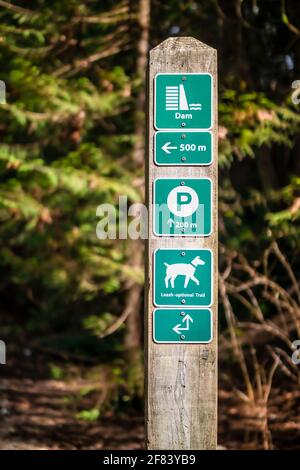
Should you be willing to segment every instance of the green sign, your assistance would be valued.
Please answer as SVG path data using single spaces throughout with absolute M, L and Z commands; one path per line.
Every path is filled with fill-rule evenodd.
M 207 249 L 185 249 L 181 250 L 177 249 L 157 249 L 154 253 L 153 267 L 154 271 L 153 299 L 154 303 L 157 307 L 194 306 L 199 306 L 208 307 L 212 305 L 213 257 L 211 250 Z
M 210 179 L 204 178 L 176 178 L 172 179 L 166 178 L 159 178 L 154 181 L 154 204 L 153 208 L 154 212 L 154 235 L 176 236 L 180 235 L 185 236 L 191 235 L 196 236 L 206 236 L 211 234 L 212 214 L 212 184 Z
M 162 73 L 155 76 L 155 113 L 154 124 L 157 129 L 208 129 L 212 127 L 212 76 L 208 74 L 193 73 L 179 74 L 175 73 L 171 74 Z
M 153 340 L 158 343 L 209 343 L 212 339 L 212 312 L 208 309 L 156 309 L 153 313 Z
M 208 165 L 212 163 L 212 136 L 210 132 L 186 131 L 160 131 L 155 133 L 154 142 L 154 160 L 157 165 Z

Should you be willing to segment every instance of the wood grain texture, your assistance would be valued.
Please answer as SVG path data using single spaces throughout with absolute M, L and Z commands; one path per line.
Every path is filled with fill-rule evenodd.
M 146 253 L 146 293 L 145 312 L 146 430 L 146 448 L 151 449 L 179 450 L 200 449 L 215 449 L 217 432 L 217 300 L 218 296 L 217 285 L 217 79 L 217 51 L 195 39 L 190 37 L 168 39 L 150 51 L 148 82 L 148 146 L 149 150 L 147 166 L 147 202 L 152 202 L 152 182 L 159 177 L 198 177 L 210 177 L 213 183 L 213 208 L 212 235 L 208 237 L 157 237 L 153 235 L 151 203 L 149 205 L 149 238 Z M 156 248 L 189 248 L 194 249 L 209 248 L 214 252 L 213 317 L 213 341 L 209 344 L 155 344 L 152 339 L 153 285 L 152 256 Z M 214 86 L 213 138 L 214 160 L 211 166 L 180 166 L 155 166 L 153 159 L 153 138 L 155 130 L 153 125 L 154 89 L 154 76 L 160 72 L 193 73 L 212 73 Z

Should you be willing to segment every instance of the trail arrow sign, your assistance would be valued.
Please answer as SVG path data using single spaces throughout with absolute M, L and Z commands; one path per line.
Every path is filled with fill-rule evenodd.
M 156 309 L 153 313 L 153 340 L 158 343 L 209 343 L 212 339 L 212 315 L 210 309 Z
M 192 317 L 187 313 L 184 317 L 183 315 L 182 323 L 177 324 L 173 329 L 177 334 L 181 334 L 186 331 L 190 331 L 190 322 L 193 323 L 194 321 Z M 184 323 L 184 327 L 183 325 Z

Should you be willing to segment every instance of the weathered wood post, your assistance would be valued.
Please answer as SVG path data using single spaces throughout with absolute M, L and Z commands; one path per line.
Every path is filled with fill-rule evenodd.
M 217 55 L 216 50 L 191 37 L 168 39 L 150 51 L 149 80 L 147 196 L 149 207 L 149 236 L 146 269 L 146 436 L 148 449 L 184 450 L 193 449 L 216 449 L 217 407 L 217 134 Z

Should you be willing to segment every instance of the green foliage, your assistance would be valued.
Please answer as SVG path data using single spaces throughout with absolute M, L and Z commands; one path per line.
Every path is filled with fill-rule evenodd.
M 219 160 L 221 168 L 228 166 L 233 162 L 234 156 L 240 160 L 249 156 L 255 158 L 255 151 L 263 146 L 271 147 L 274 145 L 292 146 L 295 134 L 299 131 L 300 121 L 300 117 L 297 109 L 287 105 L 288 104 L 279 105 L 267 98 L 264 93 L 248 92 L 241 92 L 225 89 L 222 95 L 219 107 L 221 127 L 226 134 L 224 139 L 221 134 L 220 145 Z
M 1 188 L 0 193 L 0 267 L 2 274 L 0 289 L 2 293 L 13 291 L 17 307 L 39 319 L 35 327 L 74 321 L 81 325 L 81 317 L 95 310 L 105 317 L 106 303 L 110 302 L 115 315 L 120 310 L 109 297 L 119 293 L 124 280 L 137 275 L 126 263 L 126 245 L 122 242 L 97 240 L 95 231 L 97 222 L 96 207 L 103 202 L 117 205 L 119 195 L 127 195 L 129 202 L 141 200 L 140 190 L 135 188 L 131 171 L 132 129 L 132 118 L 129 112 L 132 108 L 131 83 L 125 64 L 118 60 L 113 65 L 109 59 L 119 52 L 128 39 L 128 11 L 113 2 L 106 2 L 101 9 L 94 2 L 84 5 L 76 0 L 69 2 L 30 2 L 30 10 L 19 11 L 1 8 L 0 16 L 3 27 L 3 39 L 0 44 L 1 79 L 7 83 L 7 104 L 0 107 L 1 130 L 0 161 Z
M 94 409 L 87 410 L 83 410 L 77 413 L 76 416 L 79 420 L 80 419 L 90 422 L 97 421 L 97 420 L 100 416 L 100 412 L 98 409 L 92 408 Z
M 295 225 L 300 213 L 299 206 L 293 204 L 299 190 L 299 184 L 292 174 L 279 175 L 273 178 L 269 173 L 271 168 L 276 173 L 277 162 L 274 155 L 276 151 L 287 158 L 288 152 L 294 145 L 295 138 L 300 128 L 300 117 L 296 108 L 286 103 L 278 104 L 268 99 L 264 93 L 248 93 L 225 89 L 221 98 L 220 109 L 220 123 L 219 160 L 221 172 L 220 203 L 222 217 L 226 225 L 226 233 L 221 233 L 221 240 L 229 247 L 243 251 L 249 259 L 258 256 L 266 241 L 272 238 L 279 239 L 285 236 L 294 247 L 300 234 L 299 226 Z M 284 184 L 283 175 L 288 184 Z M 253 159 L 253 164 L 248 160 Z
M 116 317 L 111 314 L 112 313 L 106 312 L 105 313 L 101 313 L 101 315 L 91 315 L 85 318 L 83 323 L 84 327 L 91 331 L 98 336 L 101 337 L 103 334 L 108 328 L 110 326 L 116 321 Z
M 63 369 L 59 366 L 55 364 L 51 363 L 52 364 L 49 364 L 50 373 L 50 377 L 55 380 L 59 380 L 64 378 L 64 373 Z

